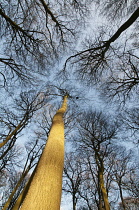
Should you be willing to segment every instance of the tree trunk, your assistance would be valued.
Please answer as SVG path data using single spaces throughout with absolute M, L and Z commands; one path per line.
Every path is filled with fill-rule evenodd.
M 18 131 L 19 130 L 21 129 L 22 125 L 23 124 L 19 124 L 11 133 L 7 135 L 6 139 L 2 142 L 0 144 L 0 148 L 1 148 L 14 136 Z M 1 157 L 1 159 L 2 159 L 2 158 Z
M 28 167 L 24 173 L 22 173 L 22 174 L 14 189 L 13 190 L 10 195 L 3 208 L 2 209 L 2 210 L 6 210 L 9 206 L 13 198 L 13 197 L 15 194 L 18 188 L 27 174 L 29 172 L 30 168 Z
M 73 205 L 73 210 L 76 210 L 76 198 L 74 193 L 73 195 L 73 199 L 72 197 Z
M 139 6 L 136 10 L 126 22 L 119 28 L 116 32 L 108 41 L 108 43 L 114 42 L 121 34 L 121 33 L 131 26 L 136 20 L 139 16 Z
M 19 210 L 21 205 L 28 190 L 28 186 L 31 186 L 29 185 L 31 180 L 32 180 L 32 175 L 29 180 L 25 186 L 24 187 L 24 188 L 18 197 L 15 203 L 12 208 L 12 210 Z
M 105 210 L 110 210 L 110 205 L 109 204 L 107 192 L 105 187 L 104 184 L 103 169 L 99 169 L 99 182 L 101 190 L 104 203 Z
M 23 118 L 23 120 L 22 118 L 20 122 L 11 133 L 9 133 L 4 141 L 0 143 L 0 148 L 2 148 L 6 143 L 7 145 L 7 143 L 11 138 L 17 134 L 23 129 L 26 124 L 28 120 L 28 116 L 26 112 Z M 9 150 L 2 156 L 0 158 L 1 160 L 3 157 L 4 156 L 5 156 L 10 149 L 9 147 Z
M 53 118 L 52 125 L 48 139 L 47 143 L 41 156 L 37 166 L 31 182 L 28 190 L 26 193 L 25 198 L 22 205 L 20 209 L 23 210 L 28 210 L 26 209 L 33 210 L 56 210 L 60 209 L 61 196 L 62 188 L 62 177 L 64 162 L 64 127 L 63 116 L 67 108 L 67 96 L 64 96 L 63 104 L 62 105 Z
M 124 202 L 122 190 L 121 185 L 121 181 L 119 182 L 118 183 L 120 194 L 120 196 L 122 204 L 123 210 L 126 210 L 125 202 Z
M 100 183 L 98 183 L 98 193 L 99 199 L 97 204 L 98 210 L 104 210 L 103 205 L 104 201 L 103 203 L 102 197 L 102 193 L 100 187 Z M 101 182 L 99 180 L 101 179 L 98 178 L 98 182 Z

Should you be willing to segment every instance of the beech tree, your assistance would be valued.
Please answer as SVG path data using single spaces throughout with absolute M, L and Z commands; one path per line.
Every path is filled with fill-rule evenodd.
M 69 194 L 71 194 L 72 198 L 72 209 L 74 210 L 78 209 L 76 208 L 79 198 L 79 191 L 82 181 L 82 167 L 80 162 L 80 158 L 76 157 L 74 153 L 68 153 L 65 158 L 65 163 L 63 177 L 63 192 Z
M 120 21 L 120 27 L 117 29 L 111 25 L 111 29 L 105 26 L 97 30 L 99 31 L 95 38 L 85 40 L 83 44 L 82 49 L 75 54 L 70 56 L 66 61 L 64 65 L 64 70 L 68 69 L 68 65 L 76 68 L 75 73 L 82 81 L 87 81 L 89 85 L 95 81 L 97 81 L 96 86 L 100 81 L 99 85 L 102 86 L 103 94 L 114 97 L 116 95 L 121 96 L 123 102 L 134 90 L 138 89 L 138 79 L 139 81 L 138 72 L 138 59 L 139 61 L 138 52 L 138 42 L 136 42 L 136 30 L 134 30 L 134 34 L 130 33 L 130 29 L 129 31 L 127 39 L 124 36 L 122 39 L 122 36 L 130 26 L 137 24 L 137 20 L 139 16 L 139 10 L 138 3 L 135 3 L 132 9 L 132 13 L 129 18 L 128 16 L 126 21 L 122 21 L 123 23 L 122 25 Z M 99 1 L 105 8 L 107 12 L 107 16 L 113 14 L 110 9 L 114 9 L 117 11 L 119 7 L 123 9 L 123 5 L 127 4 L 126 8 L 128 11 L 128 1 L 124 1 L 123 3 L 116 2 L 105 2 Z M 121 9 L 120 11 L 124 13 L 124 10 Z M 114 31 L 113 34 L 108 30 Z M 104 92 L 104 85 L 106 90 Z M 131 7 L 131 3 L 129 9 L 129 11 Z M 110 11 L 107 11 L 109 7 Z
M 63 116 L 66 111 L 67 105 L 67 96 L 68 98 L 67 94 L 64 98 L 63 103 L 61 107 L 54 116 L 53 120 L 52 125 L 46 146 L 35 169 L 23 194 L 22 200 L 20 204 L 21 205 L 21 209 L 25 209 L 28 208 L 33 210 L 34 208 L 39 209 L 39 208 L 44 209 L 58 209 L 60 208 L 60 204 L 62 188 L 62 177 L 64 161 L 64 129 Z M 44 164 L 45 162 L 45 166 L 44 168 Z M 34 199 L 35 196 L 35 201 Z
M 128 177 L 129 171 L 129 165 L 128 167 L 130 160 L 131 162 L 131 157 L 132 157 L 130 152 L 128 153 L 125 152 L 124 148 L 120 147 L 122 148 L 118 149 L 122 151 L 119 151 L 119 155 L 117 155 L 116 159 L 113 163 L 113 167 L 111 172 L 111 176 L 113 180 L 118 186 L 119 191 L 119 195 L 122 205 L 123 210 L 126 210 L 126 205 L 124 201 L 123 188 L 124 188 L 123 186 L 124 180 L 126 180 L 127 175 Z
M 21 0 L 3 0 L 0 4 L 0 36 L 2 40 L 0 52 L 0 76 L 1 80 L 0 87 L 2 91 L 0 94 L 2 99 L 1 114 L 0 120 L 1 128 L 0 134 L 1 138 L 1 148 L 2 170 L 7 167 L 12 156 L 16 143 L 17 138 L 30 126 L 31 119 L 36 120 L 39 109 L 48 102 L 47 97 L 50 93 L 51 82 L 60 80 L 61 84 L 68 86 L 79 79 L 78 84 L 83 87 L 80 91 L 85 90 L 84 82 L 90 85 L 95 83 L 96 87 L 106 96 L 112 96 L 112 99 L 117 96 L 124 101 L 130 96 L 134 95 L 135 91 L 138 95 L 138 62 L 139 58 L 138 53 L 138 29 L 137 31 L 139 13 L 139 9 L 137 0 L 123 0 L 113 1 L 89 0 L 81 2 L 80 0 L 58 0 L 54 1 L 50 0 Z M 54 117 L 49 135 L 47 127 L 43 127 L 44 131 L 43 138 L 48 136 L 48 141 L 33 173 L 20 194 L 14 201 L 13 209 L 38 209 L 42 208 L 47 209 L 60 209 L 61 191 L 64 153 L 63 148 L 64 135 L 62 118 L 66 110 L 66 105 L 67 93 L 58 94 L 65 96 L 63 104 Z M 73 197 L 73 206 L 76 208 L 78 194 L 87 204 L 88 208 L 102 208 L 109 210 L 111 205 L 109 201 L 109 189 L 111 186 L 111 179 L 105 174 L 109 172 L 107 165 L 108 154 L 111 142 L 115 136 L 117 125 L 109 126 L 108 120 L 102 120 L 100 115 L 90 113 L 91 117 L 83 112 L 85 117 L 78 118 L 79 108 L 73 121 L 73 112 L 65 124 L 68 124 L 68 120 L 76 122 L 75 127 L 79 119 L 79 135 L 82 141 L 80 153 L 80 157 L 85 147 L 89 147 L 89 156 L 86 156 L 87 164 L 92 172 L 90 176 L 93 181 L 90 189 L 85 188 L 79 193 L 76 187 L 76 192 Z M 112 20 L 111 24 L 98 28 L 96 27 L 97 33 L 93 32 L 93 38 L 87 38 L 82 42 L 87 31 L 84 25 L 95 2 L 106 21 Z M 21 100 L 16 100 L 16 108 L 11 110 L 11 99 L 21 92 L 28 92 L 21 95 Z M 85 191 L 91 194 L 91 190 L 93 191 L 93 203 L 90 204 L 87 196 L 85 196 Z M 43 91 L 33 97 L 29 97 L 33 88 Z M 58 74 L 54 75 L 65 59 L 64 71 L 58 71 Z M 37 122 L 34 126 L 38 135 L 38 139 L 42 139 L 41 133 L 37 127 Z M 87 100 L 80 102 L 80 108 L 83 104 L 86 110 Z M 48 121 L 47 114 L 47 110 L 42 117 L 44 121 Z M 9 106 L 6 106 L 6 100 L 4 100 L 8 95 L 8 99 Z M 58 135 L 61 135 L 60 139 L 56 142 Z M 71 183 L 75 184 L 73 179 L 69 179 Z M 72 68 L 66 69 L 69 63 Z M 94 163 L 93 168 L 91 162 L 93 158 Z M 135 123 L 134 118 L 130 125 Z M 52 93 L 51 99 L 56 94 Z M 91 22 L 95 20 L 91 16 Z M 59 91 L 63 91 L 63 89 L 59 87 Z M 76 105 L 75 103 L 72 108 L 75 109 Z M 127 38 L 124 36 L 127 31 Z M 133 114 L 133 118 L 138 117 Z M 84 178 L 88 175 L 84 173 Z M 130 31 L 131 26 L 134 30 Z M 62 129 L 60 134 L 59 127 Z M 114 25 L 118 22 L 118 26 Z M 55 185 L 59 187 L 51 187 Z
M 84 50 L 77 53 L 78 54 L 73 55 L 66 60 L 65 67 L 66 67 L 67 62 L 71 59 L 73 59 L 77 57 L 77 60 L 75 60 L 76 64 L 78 61 L 82 68 L 81 69 L 82 73 L 84 73 L 84 70 L 86 73 L 90 74 L 89 73 L 95 74 L 97 69 L 100 67 L 100 70 L 105 67 L 105 64 L 107 64 L 107 60 L 105 56 L 106 52 L 111 49 L 111 44 L 116 41 L 123 32 L 134 23 L 139 16 L 138 14 L 139 10 L 139 8 L 138 7 L 135 11 L 123 25 L 106 41 L 102 40 L 99 39 L 103 38 L 101 36 L 98 38 L 99 42 L 97 44 L 97 39 L 93 45 L 93 43 L 89 43 L 91 46 Z M 88 67 L 88 72 L 86 71 L 85 70 L 86 67 Z
M 34 95 L 33 90 L 31 94 L 31 92 L 25 92 L 20 94 L 20 99 L 15 99 L 14 101 L 13 110 L 11 110 L 6 107 L 2 107 L 1 110 L 1 116 L 0 120 L 1 126 L 1 139 L 0 148 L 2 148 L 1 152 L 1 156 L 0 159 L 3 159 L 5 155 L 9 152 L 14 145 L 18 136 L 18 135 L 25 127 L 28 124 L 34 113 L 36 111 L 42 107 L 43 105 L 43 99 L 40 100 L 38 97 L 39 94 L 36 95 L 36 92 Z
M 29 173 L 26 177 L 25 176 L 23 181 L 23 178 L 21 182 L 22 173 L 15 171 L 12 170 L 12 172 L 8 174 L 7 175 L 7 181 L 5 187 L 5 189 L 3 191 L 1 202 L 2 204 L 1 209 L 12 209 L 12 207 L 13 207 L 16 200 L 22 189 L 24 188 L 25 184 L 29 177 Z M 15 186 L 17 187 L 18 185 L 18 190 L 15 191 Z M 7 201 L 5 200 L 8 199 Z
M 1 206 L 2 208 L 4 204 L 8 198 L 11 191 L 13 187 L 14 183 L 12 181 L 12 177 L 15 177 L 22 167 L 22 163 L 23 157 L 22 159 L 23 153 L 21 146 L 17 145 L 14 145 L 7 155 L 6 155 L 4 159 L 1 160 L 0 171 L 0 180 L 1 184 L 0 189 L 0 198 Z
M 110 205 L 108 199 L 108 195 L 104 179 L 104 174 L 105 166 L 104 159 L 108 151 L 108 149 L 109 145 L 112 140 L 112 139 L 116 137 L 117 127 L 113 125 L 111 127 L 101 113 L 97 113 L 93 112 L 95 113 L 88 113 L 84 119 L 80 124 L 80 136 L 82 139 L 83 145 L 81 144 L 83 147 L 82 150 L 85 145 L 89 147 L 88 148 L 92 149 L 92 153 L 94 153 L 94 160 L 96 164 L 97 168 L 98 188 L 98 193 L 100 197 L 99 200 L 99 208 L 103 208 L 103 204 L 104 205 L 104 209 L 108 210 L 110 209 Z
M 112 123 L 110 124 L 103 115 L 102 113 L 96 112 L 91 112 L 91 111 L 87 113 L 83 113 L 82 117 L 78 118 L 78 137 L 73 141 L 77 143 L 77 153 L 80 158 L 84 158 L 82 162 L 79 158 L 79 164 L 81 164 L 81 181 L 82 185 L 78 187 L 76 192 L 80 199 L 84 200 L 89 209 L 95 208 L 102 209 L 110 209 L 110 205 L 108 200 L 109 186 L 109 182 L 105 178 L 106 171 L 108 171 L 107 165 L 105 166 L 106 161 L 111 153 L 110 150 L 110 146 L 112 142 L 116 137 L 117 133 L 117 125 Z M 67 179 L 71 178 L 74 173 L 76 174 L 77 166 L 72 172 L 68 171 L 65 175 L 67 175 Z M 70 186 L 72 190 L 74 189 L 72 183 L 73 179 Z M 93 197 L 90 202 L 90 196 Z M 68 187 L 67 190 L 68 192 Z
M 69 162 L 65 162 L 66 173 L 64 173 L 64 191 L 73 196 L 77 197 L 76 209 L 105 209 L 103 202 L 103 198 L 101 193 L 99 177 L 98 168 L 95 159 L 92 146 L 89 140 L 84 146 L 84 143 L 80 141 L 76 146 L 73 142 L 75 151 L 72 154 L 73 162 L 71 158 L 71 153 L 67 153 L 68 161 Z M 130 197 L 131 201 L 135 199 L 135 202 L 138 198 L 138 180 L 138 169 L 135 164 L 134 155 L 133 151 L 129 150 L 129 152 L 124 146 L 118 145 L 120 146 L 114 144 L 116 143 L 112 142 L 107 146 L 107 150 L 104 146 L 102 152 L 106 151 L 104 159 L 103 158 L 105 168 L 104 169 L 104 180 L 107 193 L 109 197 L 110 209 L 115 209 L 119 205 L 119 201 L 122 209 L 127 209 L 128 205 L 126 201 Z M 75 137 L 73 141 L 75 142 L 75 139 L 82 140 Z M 116 140 L 114 137 L 114 141 L 118 142 L 118 137 Z
M 5 210 L 8 208 L 8 209 L 12 209 L 18 197 L 25 186 L 25 185 L 28 180 L 30 176 L 30 170 L 35 167 L 41 154 L 42 150 L 44 145 L 41 143 L 41 139 L 36 138 L 36 140 L 32 139 L 34 140 L 27 142 L 25 146 L 27 155 L 24 154 L 24 155 L 26 158 L 26 160 L 23 167 L 22 172 L 20 168 L 20 171 L 17 176 L 16 179 L 16 183 L 12 183 L 13 185 L 14 186 L 10 187 L 10 193 L 8 198 L 6 202 L 5 201 L 2 209 Z M 9 186 L 8 187 L 9 189 Z
M 54 59 L 58 57 L 62 53 L 59 53 L 71 46 L 71 43 L 77 38 L 76 33 L 80 31 L 79 22 L 81 26 L 82 25 L 89 10 L 89 6 L 90 0 L 88 0 L 83 3 L 79 1 L 69 1 L 57 0 L 56 2 L 50 1 L 41 0 L 17 1 L 9 0 L 11 1 L 2 1 L 0 4 L 0 18 L 1 26 L 0 24 L 1 31 L 0 36 L 4 41 L 2 46 L 0 60 L 1 66 L 3 70 L 0 73 L 3 79 L 1 85 L 2 86 L 9 85 L 10 80 L 13 80 L 15 82 L 20 81 L 20 86 L 22 80 L 23 84 L 33 82 L 34 86 L 37 81 L 39 73 L 46 76 L 50 66 L 50 64 L 53 64 Z

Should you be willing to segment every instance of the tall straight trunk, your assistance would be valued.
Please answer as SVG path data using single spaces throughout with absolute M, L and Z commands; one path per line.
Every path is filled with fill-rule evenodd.
M 98 178 L 98 195 L 99 199 L 97 204 L 98 210 L 104 210 L 103 206 L 102 193 L 100 186 L 100 178 Z M 99 172 L 98 171 L 98 173 L 99 173 Z
M 62 188 L 62 177 L 64 162 L 64 127 L 63 116 L 66 111 L 67 107 L 67 96 L 64 96 L 64 99 L 61 107 L 54 116 L 53 119 L 51 128 L 47 143 L 42 154 L 37 166 L 29 187 L 28 191 L 27 191 L 22 205 L 21 206 L 20 210 L 56 210 L 60 209 L 61 196 Z
M 102 198 L 104 203 L 104 209 L 106 210 L 110 210 L 110 205 L 108 199 L 108 195 L 105 187 L 104 180 L 104 175 L 103 177 L 104 171 L 104 164 L 103 159 L 100 155 L 99 153 L 100 151 L 100 146 L 99 144 L 98 148 L 94 147 L 95 153 L 95 157 L 96 163 L 98 167 L 98 179 L 99 193 L 101 190 L 101 195 L 99 195 L 99 197 L 100 199 L 102 194 Z M 103 208 L 101 205 L 100 208 Z M 99 152 L 98 150 L 99 148 Z
M 124 200 L 121 186 L 121 181 L 118 182 L 118 183 L 120 194 L 120 196 L 122 204 L 123 210 L 126 210 L 126 206 Z
M 104 203 L 104 206 L 105 210 L 110 210 L 110 205 L 109 204 L 107 192 L 105 187 L 104 184 L 103 169 L 99 169 L 99 180 L 100 188 L 101 190 Z
M 102 201 L 100 199 L 98 206 L 97 204 L 98 210 L 104 210 L 102 203 Z
M 73 206 L 73 210 L 76 210 L 76 198 L 74 193 L 72 199 Z

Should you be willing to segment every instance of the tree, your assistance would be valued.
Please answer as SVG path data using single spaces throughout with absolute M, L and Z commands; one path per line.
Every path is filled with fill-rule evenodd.
M 131 173 L 128 186 L 126 185 L 128 190 L 129 196 L 130 194 L 132 198 L 134 198 L 138 199 L 139 195 L 138 197 L 139 193 L 139 181 L 137 172 L 131 171 L 132 175 Z
M 21 172 L 15 171 L 11 171 L 11 173 L 9 174 L 7 174 L 8 182 L 6 187 L 5 185 L 5 190 L 3 190 L 3 197 L 1 203 L 2 201 L 2 208 L 0 208 L 4 210 L 8 209 L 12 209 L 16 200 L 18 196 L 22 190 L 24 188 L 25 184 L 29 178 L 29 173 L 28 175 L 26 174 L 28 176 L 24 176 L 24 180 L 23 178 L 23 174 Z M 9 195 L 9 199 L 8 197 Z M 7 202 L 6 200 L 7 198 Z
M 103 115 L 102 113 L 92 112 L 91 114 L 91 112 L 85 115 L 83 120 L 80 123 L 80 129 L 79 133 L 83 143 L 81 143 L 82 147 L 82 150 L 86 145 L 90 151 L 90 153 L 92 149 L 92 151 L 97 168 L 98 189 L 98 191 L 99 197 L 103 200 L 105 210 L 110 209 L 110 207 L 108 199 L 108 195 L 106 187 L 104 181 L 105 162 L 104 161 L 108 154 L 109 146 L 110 145 L 112 140 L 116 137 L 117 133 L 117 125 L 114 126 L 112 122 L 111 126 L 110 124 Z M 101 199 L 99 200 L 101 203 Z
M 11 177 L 16 177 L 16 181 L 17 179 L 17 171 L 21 169 L 22 165 L 22 162 L 23 148 L 19 147 L 19 145 L 14 145 L 14 146 L 6 156 L 5 159 L 5 163 L 3 159 L 1 162 L 0 174 L 1 178 L 0 180 L 2 184 L 0 187 L 1 187 L 1 199 L 0 199 L 2 207 L 8 198 L 10 193 L 11 193 L 13 186 L 16 183 L 14 182 L 13 184 L 14 178 L 13 178 L 13 181 Z
M 139 200 L 135 198 L 130 197 L 126 197 L 124 200 L 124 201 L 126 205 L 126 209 L 131 210 L 129 209 L 133 209 L 138 210 L 139 206 Z M 119 203 L 118 210 L 123 210 L 121 203 Z
M 97 70 L 98 67 L 103 66 L 103 62 L 105 64 L 106 61 L 105 56 L 106 53 L 110 48 L 111 43 L 115 42 L 123 32 L 124 31 L 134 23 L 139 16 L 138 14 L 139 10 L 139 8 L 138 7 L 135 11 L 125 23 L 106 41 L 103 41 L 103 40 L 99 43 L 95 43 L 93 47 L 93 43 L 92 45 L 91 43 L 92 47 L 91 47 L 76 54 L 70 57 L 66 60 L 65 66 L 65 68 L 67 63 L 70 59 L 78 57 L 77 58 L 79 63 L 80 60 L 83 67 L 83 63 L 85 68 L 85 66 L 89 68 L 90 68 L 89 63 L 90 65 L 93 64 L 92 69 L 92 74 L 93 72 L 93 67 L 94 69 L 94 74 L 96 69 Z M 85 65 L 85 63 L 89 64 L 88 65 Z M 87 63 L 87 59 L 88 59 L 88 63 Z M 94 61 L 94 65 L 93 63 Z M 90 70 L 91 72 L 91 69 Z
M 84 23 L 85 18 L 84 14 L 88 15 L 87 14 L 90 0 L 83 3 L 79 1 L 68 1 L 58 0 L 54 3 L 53 1 L 37 0 L 33 1 L 21 1 L 19 0 L 15 3 L 13 0 L 9 2 L 5 1 L 0 3 L 0 7 L 1 35 L 0 33 L 1 38 L 6 39 L 3 43 L 2 51 L 0 59 L 0 62 L 3 69 L 0 73 L 3 79 L 3 84 L 0 85 L 4 86 L 9 85 L 9 80 L 16 82 L 30 83 L 32 81 L 34 85 L 37 81 L 39 75 L 42 74 L 46 76 L 46 73 L 51 65 L 58 56 L 63 51 L 68 47 L 71 46 L 71 42 L 77 38 L 76 33 L 79 32 L 79 27 L 76 27 L 80 21 L 80 24 Z
M 113 167 L 111 173 L 111 177 L 112 175 L 113 181 L 115 181 L 117 184 L 119 189 L 119 193 L 122 205 L 123 210 L 126 210 L 126 206 L 124 200 L 123 191 L 123 187 L 124 179 L 126 179 L 127 175 L 128 173 L 129 175 L 129 172 L 128 165 L 131 160 L 131 154 L 130 152 L 128 153 L 125 152 L 124 147 L 122 150 L 122 147 L 120 152 L 119 150 L 119 156 L 118 158 L 118 154 L 115 161 L 114 162 Z
M 37 209 L 56 209 L 56 210 L 60 208 L 60 204 L 62 187 L 62 178 L 64 159 L 64 129 L 63 116 L 66 111 L 67 105 L 67 96 L 68 98 L 67 94 L 64 98 L 63 103 L 61 107 L 54 116 L 53 120 L 52 125 L 46 146 L 34 171 L 29 182 L 29 187 L 28 185 L 26 190 L 25 188 L 25 193 L 23 196 L 23 204 L 21 205 L 21 209 L 26 209 L 28 208 L 33 210 L 34 208 Z M 34 202 L 34 198 L 35 196 L 35 200 Z
M 88 209 L 105 209 L 103 203 L 103 199 L 100 187 L 99 174 L 98 167 L 96 163 L 92 146 L 89 141 L 84 145 L 83 141 L 81 144 L 81 138 L 79 138 L 78 146 L 75 148 L 75 143 L 74 145 L 74 149 L 76 149 L 72 154 L 72 160 L 71 157 L 71 153 L 67 154 L 69 162 L 65 162 L 66 173 L 64 175 L 64 191 L 71 194 L 74 198 L 75 195 L 77 199 L 77 209 L 82 209 L 82 207 L 86 207 Z M 112 142 L 105 149 L 105 143 L 102 151 L 106 151 L 105 156 L 103 159 L 104 168 L 103 179 L 104 177 L 105 186 L 107 193 L 109 197 L 110 207 L 112 209 L 116 209 L 119 204 L 119 199 L 121 200 L 120 205 L 120 209 L 126 209 L 128 206 L 126 197 L 123 195 L 129 196 L 131 203 L 135 203 L 138 198 L 138 177 L 137 175 L 138 171 L 135 165 L 134 154 L 131 150 L 127 151 L 125 147 L 120 145 L 116 145 Z M 84 141 L 86 141 L 83 134 L 81 131 L 81 134 Z M 87 133 L 90 134 L 90 128 Z M 74 142 L 77 140 L 75 136 Z M 77 162 L 74 161 L 77 160 Z
M 38 109 L 48 102 L 47 97 L 50 92 L 52 80 L 56 81 L 60 80 L 61 84 L 68 86 L 79 79 L 81 79 L 76 86 L 81 85 L 80 92 L 84 89 L 89 92 L 84 83 L 87 79 L 89 87 L 93 83 L 97 81 L 97 87 L 99 90 L 103 89 L 103 96 L 112 96 L 112 99 L 117 96 L 124 101 L 138 90 L 139 79 L 138 74 L 138 32 L 137 27 L 138 23 L 139 11 L 137 0 L 131 0 L 105 1 L 97 0 L 93 1 L 89 0 L 82 2 L 78 0 L 58 0 L 54 1 L 50 0 L 27 0 L 19 1 L 10 0 L 0 2 L 0 35 L 2 42 L 0 53 L 1 98 L 2 104 L 1 108 L 2 112 L 0 118 L 1 128 L 0 132 L 1 136 L 1 149 L 2 171 L 9 167 L 9 159 L 13 160 L 13 150 L 16 144 L 16 139 L 27 129 L 31 130 L 30 126 L 31 119 L 36 117 L 33 113 L 39 114 Z M 79 109 L 76 109 L 76 125 L 80 121 L 79 135 L 82 142 L 80 145 L 80 156 L 84 153 L 86 160 L 86 171 L 83 173 L 85 186 L 81 186 L 81 191 L 78 187 L 79 192 L 74 194 L 74 205 L 75 207 L 77 195 L 85 202 L 84 207 L 93 208 L 110 209 L 111 204 L 108 200 L 113 182 L 110 178 L 110 170 L 113 167 L 107 168 L 108 158 L 111 152 L 111 143 L 115 137 L 116 130 L 116 126 L 112 124 L 113 128 L 107 122 L 97 115 L 91 113 L 92 117 L 84 115 L 82 118 L 78 118 Z M 44 182 L 44 173 L 51 177 L 43 168 L 43 159 L 47 158 L 46 163 L 51 163 L 50 157 L 54 156 L 54 160 L 58 160 L 62 155 L 60 172 L 62 175 L 63 153 L 59 151 L 55 153 L 51 150 L 51 134 L 53 129 L 51 129 L 47 144 L 32 175 L 18 198 L 20 198 L 15 200 L 13 207 L 15 210 L 17 202 L 21 209 L 25 209 L 29 207 L 33 195 L 32 191 L 39 188 L 35 180 L 41 176 Z M 85 35 L 87 30 L 82 27 L 94 2 L 101 3 L 99 9 L 103 9 L 103 18 L 107 18 L 113 20 L 113 25 L 108 22 L 108 26 L 96 27 L 97 33 L 90 36 L 82 42 L 82 34 Z M 11 108 L 11 99 L 21 92 L 30 92 L 24 95 L 21 101 L 16 103 L 16 109 Z M 59 68 L 68 55 L 69 57 L 64 64 L 64 70 L 70 62 L 73 69 L 67 70 L 66 74 L 62 71 L 54 76 L 56 68 Z M 36 200 L 37 203 L 31 202 L 34 206 L 29 208 L 37 208 L 35 205 L 40 207 L 46 205 L 38 201 L 43 195 L 43 189 Z M 57 210 L 60 206 L 61 186 L 61 174 L 59 178 L 58 202 L 55 202 Z M 32 88 L 36 88 L 40 95 L 30 98 Z M 78 107 L 82 107 L 87 110 L 87 100 L 82 101 Z M 38 124 L 35 124 L 36 132 L 41 139 L 42 137 L 40 131 L 36 128 Z M 116 15 L 120 21 L 120 27 L 115 25 L 117 20 Z M 44 136 L 49 134 L 46 126 Z M 90 203 L 88 195 L 92 195 L 93 198 Z M 53 197 L 47 196 L 50 202 Z M 57 124 L 53 121 L 52 128 Z M 49 121 L 46 115 L 43 119 Z M 42 95 L 45 100 L 40 101 Z M 48 194 L 54 196 L 56 192 Z M 45 154 L 48 149 L 49 156 Z M 60 86 L 59 90 L 63 91 L 63 89 Z M 75 74 L 70 74 L 72 70 Z M 4 100 L 8 96 L 8 101 Z M 134 118 L 130 125 L 134 123 Z M 70 122 L 73 118 L 73 112 L 72 115 Z M 69 181 L 74 184 L 72 179 Z M 43 187 L 44 191 L 48 188 Z M 9 105 L 5 106 L 7 101 Z M 89 177 L 87 180 L 89 169 Z M 41 94 L 38 90 L 41 89 Z M 72 129 L 73 134 L 75 129 Z M 53 200 L 52 205 L 55 205 Z M 133 30 L 130 31 L 131 26 Z M 15 161 L 15 164 L 19 162 Z
M 25 92 L 20 94 L 20 99 L 15 99 L 14 102 L 13 109 L 11 110 L 6 107 L 2 107 L 1 110 L 1 115 L 0 119 L 1 127 L 1 137 L 0 148 L 2 148 L 1 152 L 1 156 L 0 159 L 3 159 L 5 156 L 11 149 L 14 145 L 18 136 L 18 135 L 26 126 L 29 122 L 35 112 L 36 111 L 41 108 L 44 104 L 44 98 L 43 98 L 40 100 L 38 96 L 40 95 L 35 93 L 34 95 L 33 91 L 31 92 Z
M 113 35 L 106 35 L 106 27 L 99 30 L 100 31 L 95 39 L 92 40 L 90 39 L 85 40 L 83 46 L 82 45 L 83 50 L 79 51 L 75 54 L 69 57 L 66 61 L 64 65 L 64 69 L 65 71 L 69 62 L 73 67 L 75 63 L 75 70 L 78 76 L 82 81 L 87 80 L 89 85 L 95 81 L 100 81 L 99 85 L 102 85 L 102 90 L 104 90 L 104 85 L 106 86 L 105 89 L 106 91 L 104 92 L 108 96 L 122 95 L 122 100 L 124 100 L 134 89 L 138 88 L 138 83 L 139 79 L 138 74 L 138 59 L 139 59 L 137 51 L 138 47 L 138 44 L 131 43 L 127 40 L 131 40 L 131 34 L 123 43 L 123 39 L 119 37 L 132 25 L 136 22 L 139 15 L 139 8 L 136 3 L 134 8 L 134 12 L 132 14 L 116 31 Z M 109 2 L 108 5 L 111 4 L 116 9 L 117 9 L 119 2 L 118 0 L 118 4 Z M 117 42 L 119 38 L 119 44 Z M 134 45 L 134 47 L 131 46 Z
M 99 6 L 101 8 L 101 12 L 107 16 L 108 16 L 111 21 L 116 19 L 123 18 L 123 16 L 127 16 L 133 12 L 138 6 L 138 1 L 136 0 L 119 0 L 115 2 L 116 1 L 112 1 L 108 0 L 109 1 L 103 0 L 105 1 L 100 0 L 96 0 L 96 2 Z
M 130 163 L 128 167 L 128 172 L 125 179 L 123 181 L 123 189 L 127 191 L 130 198 L 134 200 L 134 199 L 138 201 L 139 197 L 139 184 L 138 169 L 139 171 L 138 164 L 138 160 L 134 160 L 134 161 L 131 166 Z
M 92 153 L 88 150 L 88 152 L 86 148 L 86 155 L 85 153 L 84 163 L 82 163 L 82 167 L 84 171 L 84 172 L 82 175 L 82 185 L 80 188 L 79 193 L 81 200 L 81 202 L 79 203 L 85 202 L 88 209 L 103 209 L 103 200 L 101 191 L 100 186 L 100 184 L 98 180 L 98 170 L 93 157 Z
M 29 173 L 31 169 L 35 167 L 42 151 L 43 146 L 40 142 L 40 140 L 36 139 L 35 142 L 33 138 L 33 141 L 28 142 L 25 147 L 26 147 L 27 158 L 26 159 L 23 170 L 19 172 L 17 172 L 18 176 L 16 176 L 16 182 L 14 183 L 12 183 L 12 188 L 10 185 L 10 193 L 8 198 L 6 202 L 5 201 L 2 209 L 5 210 L 8 208 L 8 209 L 12 209 L 18 197 L 25 186 L 25 185 L 28 180 L 30 175 Z M 9 189 L 9 186 L 8 187 Z
M 21 166 L 22 158 L 22 154 L 23 154 L 21 146 L 17 145 L 14 145 L 5 156 L 5 157 L 1 159 L 0 172 L 1 173 L 3 174 L 3 172 L 6 173 L 7 171 L 11 171 L 13 168 L 13 171 L 15 167 L 19 167 Z
M 113 139 L 116 138 L 117 132 L 117 125 L 112 123 L 113 122 L 109 123 L 103 115 L 102 113 L 96 112 L 90 112 L 82 114 L 78 120 L 78 138 L 75 137 L 77 143 L 77 147 L 78 147 L 77 151 L 78 156 L 84 159 L 83 163 L 79 162 L 82 166 L 81 167 L 83 172 L 82 173 L 81 186 L 78 190 L 79 197 L 83 199 L 87 204 L 89 209 L 96 205 L 100 209 L 110 209 L 110 205 L 108 200 L 109 186 L 108 181 L 106 182 L 105 174 L 107 173 L 107 166 L 105 166 L 105 163 L 111 153 L 110 145 Z M 70 175 L 70 179 L 75 170 L 75 168 L 72 173 L 66 173 Z M 92 198 L 90 202 L 90 200 L 90 194 Z M 73 189 L 73 186 L 70 188 Z M 94 202 L 91 201 L 94 200 Z
M 67 155 L 66 154 L 65 162 L 63 178 L 63 190 L 64 192 L 69 194 L 70 193 L 72 197 L 72 202 L 73 210 L 76 210 L 77 203 L 79 198 L 79 190 L 82 180 L 82 166 L 81 168 L 80 158 L 77 157 L 73 154 L 75 153 L 71 153 Z

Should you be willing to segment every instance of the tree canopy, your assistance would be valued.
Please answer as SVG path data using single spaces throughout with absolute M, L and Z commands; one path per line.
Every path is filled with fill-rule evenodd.
M 137 152 L 139 128 L 138 100 L 139 82 L 139 5 L 138 0 L 92 0 L 81 1 L 77 0 L 1 0 L 0 5 L 0 94 L 1 99 L 0 110 L 0 166 L 1 182 L 0 186 L 2 190 L 0 205 L 4 209 L 15 209 L 20 206 L 28 205 L 23 202 L 29 191 L 32 181 L 38 172 L 43 155 L 44 148 L 48 147 L 47 141 L 50 137 L 55 123 L 53 116 L 58 116 L 63 97 L 68 97 L 68 110 L 55 122 L 60 123 L 64 117 L 66 145 L 65 167 L 61 164 L 61 171 L 63 171 L 63 195 L 72 197 L 71 204 L 74 210 L 79 209 L 126 209 L 128 205 L 134 204 L 138 207 L 138 199 L 139 185 Z M 50 147 L 47 152 L 47 162 L 53 153 Z M 55 141 L 55 149 L 59 143 Z M 59 133 L 59 129 L 54 132 Z

